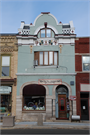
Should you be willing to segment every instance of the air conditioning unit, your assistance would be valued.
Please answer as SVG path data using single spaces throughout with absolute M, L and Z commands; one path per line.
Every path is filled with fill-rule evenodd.
M 38 66 L 38 60 L 34 60 L 34 66 Z

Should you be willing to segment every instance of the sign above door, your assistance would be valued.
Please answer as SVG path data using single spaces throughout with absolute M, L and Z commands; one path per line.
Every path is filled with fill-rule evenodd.
M 38 84 L 45 85 L 58 85 L 62 84 L 62 80 L 60 79 L 39 79 L 38 82 Z

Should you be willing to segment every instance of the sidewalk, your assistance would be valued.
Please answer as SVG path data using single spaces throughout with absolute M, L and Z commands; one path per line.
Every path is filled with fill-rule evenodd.
M 0 124 L 0 128 L 3 129 L 29 129 L 27 128 L 32 129 L 89 129 L 90 125 L 88 120 L 88 122 L 86 121 L 81 122 L 83 123 L 75 122 L 43 122 L 43 126 L 37 126 L 37 122 L 15 122 L 15 126 L 13 127 L 3 127 L 1 122 Z

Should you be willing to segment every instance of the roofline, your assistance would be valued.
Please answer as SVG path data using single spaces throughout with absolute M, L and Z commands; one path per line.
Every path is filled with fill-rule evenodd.
M 0 36 L 5 35 L 14 35 L 12 36 L 19 34 L 17 33 L 0 33 Z
M 89 36 L 87 37 L 88 36 L 84 37 L 75 37 L 78 38 L 90 38 Z

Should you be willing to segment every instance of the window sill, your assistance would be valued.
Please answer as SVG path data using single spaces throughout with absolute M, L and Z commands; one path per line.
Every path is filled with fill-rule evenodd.
M 22 113 L 40 113 L 38 112 L 42 113 L 46 113 L 46 110 L 35 110 L 37 111 L 33 110 L 22 110 Z
M 35 66 L 35 68 L 57 68 L 57 64 L 56 66 Z
M 90 74 L 90 70 L 88 71 L 89 70 L 85 71 L 81 71 L 87 73 L 89 72 Z
M 10 76 L 0 76 L 1 79 L 6 79 L 4 78 L 8 79 L 12 79 L 11 78 Z

